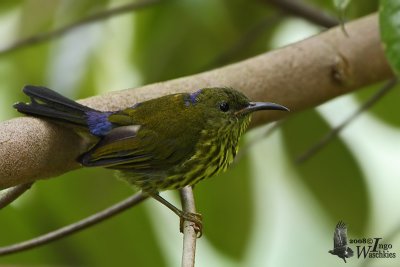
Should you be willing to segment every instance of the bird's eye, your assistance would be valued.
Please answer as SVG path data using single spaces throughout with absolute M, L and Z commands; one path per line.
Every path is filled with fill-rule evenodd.
M 222 102 L 219 107 L 221 111 L 226 112 L 229 110 L 229 104 L 226 102 Z

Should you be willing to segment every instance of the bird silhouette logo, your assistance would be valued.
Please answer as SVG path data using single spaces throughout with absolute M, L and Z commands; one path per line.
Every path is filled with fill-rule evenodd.
M 349 246 L 348 248 L 347 233 L 347 227 L 345 223 L 343 221 L 339 221 L 336 226 L 335 229 L 333 239 L 334 243 L 334 247 L 333 250 L 329 250 L 329 253 L 336 255 L 344 260 L 345 264 L 346 262 L 346 258 L 349 258 L 353 256 L 353 251 Z

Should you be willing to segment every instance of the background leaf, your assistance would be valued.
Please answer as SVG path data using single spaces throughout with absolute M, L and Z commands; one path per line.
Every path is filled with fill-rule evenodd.
M 198 240 L 197 266 L 337 266 L 339 260 L 326 252 L 331 246 L 332 230 L 338 219 L 343 219 L 348 223 L 351 236 L 386 234 L 397 225 L 400 219 L 386 203 L 398 203 L 398 172 L 397 152 L 393 154 L 392 160 L 379 161 L 398 147 L 394 137 L 398 132 L 398 90 L 394 89 L 372 108 L 370 113 L 393 127 L 378 123 L 380 136 L 368 136 L 368 146 L 373 146 L 373 156 L 354 153 L 354 144 L 337 139 L 304 165 L 287 165 L 279 132 L 261 144 L 251 147 L 246 156 L 226 173 L 197 185 L 195 191 L 197 207 L 204 217 L 204 239 Z M 0 115 L 3 120 L 20 115 L 11 108 L 13 102 L 26 100 L 20 90 L 26 83 L 48 86 L 72 98 L 86 97 L 110 90 L 117 90 L 195 73 L 247 58 L 269 50 L 276 38 L 291 39 L 291 33 L 281 26 L 293 21 L 300 36 L 309 36 L 309 29 L 285 11 L 265 1 L 229 0 L 177 1 L 164 1 L 140 11 L 136 11 L 78 28 L 63 36 L 38 45 L 30 46 L 0 56 Z M 156 214 L 163 207 L 146 203 L 86 231 L 34 250 L 0 258 L 0 265 L 135 266 L 176 266 L 180 261 L 181 236 L 177 229 L 177 218 L 166 209 L 165 213 Z M 75 221 L 104 208 L 130 195 L 132 189 L 113 178 L 113 173 L 104 169 L 81 169 L 56 178 L 39 182 L 16 203 L 0 212 L 0 246 L 36 236 Z M 23 37 L 50 31 L 77 21 L 101 10 L 131 2 L 128 0 L 75 0 L 67 1 L 38 0 L 12 1 L 0 1 L 0 47 L 5 47 L 13 41 Z M 291 158 L 304 151 L 331 128 L 315 111 L 294 115 L 283 128 L 286 149 Z M 390 21 L 390 17 L 396 18 L 398 1 L 382 1 L 381 6 L 389 7 L 388 16 L 381 14 L 381 28 L 390 38 L 383 40 L 386 46 L 394 45 L 394 59 L 397 52 L 398 29 Z M 346 21 L 377 11 L 378 0 L 351 1 L 346 11 Z M 307 0 L 301 1 L 337 18 L 337 11 L 332 0 Z M 369 89 L 357 92 L 355 97 L 363 101 L 378 88 L 372 85 Z M 367 125 L 355 134 L 356 138 L 372 133 Z M 393 261 L 381 260 L 379 264 L 398 265 L 399 259 Z M 347 265 L 354 266 L 360 263 L 352 258 Z M 379 160 L 377 169 L 368 169 Z M 387 146 L 377 140 L 387 140 Z M 383 130 L 390 131 L 390 136 L 385 135 Z M 159 229 L 160 221 L 165 228 Z
M 265 50 L 266 46 L 265 39 L 261 37 L 257 39 L 257 45 L 252 45 L 249 49 L 239 50 L 226 60 L 225 52 L 233 47 L 236 42 L 253 26 L 265 20 L 269 13 L 264 5 L 256 1 L 250 2 L 242 0 L 226 1 L 174 1 L 140 12 L 134 21 L 135 29 L 135 43 L 132 58 L 141 73 L 145 84 L 192 74 L 202 70 L 206 67 L 215 67 L 221 64 L 220 57 L 224 57 L 224 63 L 246 57 Z M 264 37 L 269 32 L 266 30 L 259 34 Z M 269 25 L 267 20 L 265 28 Z
M 134 192 L 125 183 L 116 180 L 112 171 L 106 171 L 99 168 L 74 171 L 57 178 L 36 183 L 32 189 L 20 200 L 24 207 L 20 208 L 11 206 L 1 211 L 0 229 L 8 229 L 6 232 L 2 231 L 0 241 L 2 245 L 34 237 L 78 220 L 103 209 L 128 196 Z M 1 264 L 10 264 L 17 262 L 22 264 L 37 265 L 79 265 L 108 266 L 113 265 L 122 266 L 128 263 L 140 266 L 166 266 L 157 240 L 143 205 L 140 205 L 113 218 L 73 236 L 55 242 L 50 245 L 44 246 L 37 249 L 0 258 Z M 151 251 L 151 258 L 147 255 Z
M 399 94 L 400 86 L 397 85 L 392 89 L 371 108 L 367 112 L 380 120 L 381 120 L 391 126 L 396 127 L 400 127 L 400 118 L 398 115 L 398 109 L 400 101 L 400 92 Z M 376 93 L 383 85 L 382 83 L 376 85 L 370 86 L 364 89 L 359 91 L 354 94 L 356 98 L 360 103 L 364 103 L 366 101 Z
M 380 3 L 379 17 L 381 37 L 382 39 L 386 56 L 394 71 L 399 75 L 400 69 L 400 6 L 400 2 L 395 0 L 381 0 Z
M 219 251 L 232 258 L 239 260 L 245 255 L 251 231 L 251 227 L 253 219 L 252 198 L 252 192 L 250 184 L 250 167 L 249 156 L 243 158 L 227 172 L 219 175 L 203 182 L 196 186 L 195 195 L 199 212 L 204 215 L 205 236 Z
M 370 206 L 367 193 L 367 188 L 360 168 L 357 162 L 341 140 L 337 138 L 304 163 L 301 163 L 295 167 L 301 180 L 306 185 L 333 222 L 342 220 L 353 226 L 351 230 L 360 235 L 366 230 L 366 223 L 369 213 Z M 290 119 L 282 125 L 283 133 L 287 151 L 291 159 L 295 159 L 307 150 L 318 140 L 330 130 L 329 126 L 314 110 L 310 110 Z M 312 124 L 312 128 L 307 126 Z

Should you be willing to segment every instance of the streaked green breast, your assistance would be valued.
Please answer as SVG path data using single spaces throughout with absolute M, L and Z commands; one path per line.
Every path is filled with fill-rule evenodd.
M 180 165 L 175 166 L 168 171 L 159 175 L 158 179 L 153 173 L 150 179 L 143 177 L 137 177 L 137 172 L 133 177 L 131 172 L 128 178 L 132 183 L 137 185 L 144 190 L 153 191 L 158 191 L 181 188 L 187 185 L 193 185 L 202 180 L 213 176 L 222 171 L 225 171 L 233 161 L 238 149 L 238 145 L 239 139 L 246 129 L 250 121 L 250 115 L 239 121 L 236 121 L 222 127 L 211 127 L 206 130 L 202 130 L 200 139 L 196 145 L 194 154 Z

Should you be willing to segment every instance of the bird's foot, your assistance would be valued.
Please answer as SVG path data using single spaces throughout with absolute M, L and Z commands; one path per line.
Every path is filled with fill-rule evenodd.
M 202 236 L 202 230 L 203 226 L 202 221 L 202 215 L 199 213 L 193 213 L 182 211 L 180 211 L 180 216 L 179 214 L 180 220 L 180 232 L 183 233 L 184 227 L 184 223 L 185 221 L 189 221 L 193 223 L 193 224 L 189 225 L 194 228 L 195 231 L 198 239 L 199 238 Z
M 184 223 L 185 221 L 189 221 L 194 223 L 195 224 L 191 225 L 194 229 L 198 238 L 202 237 L 202 230 L 203 226 L 202 221 L 202 215 L 198 213 L 194 213 L 183 211 L 179 209 L 169 202 L 163 198 L 157 193 L 151 193 L 150 196 L 164 205 L 174 212 L 174 213 L 178 215 L 180 219 L 180 232 L 184 233 L 183 232 L 184 228 Z

